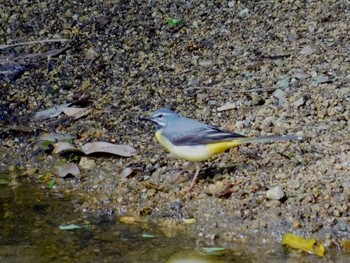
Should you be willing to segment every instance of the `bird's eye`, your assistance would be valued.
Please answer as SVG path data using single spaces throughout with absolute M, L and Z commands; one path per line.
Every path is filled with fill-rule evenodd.
M 163 116 L 164 115 L 160 114 L 159 113 L 158 118 L 162 118 Z

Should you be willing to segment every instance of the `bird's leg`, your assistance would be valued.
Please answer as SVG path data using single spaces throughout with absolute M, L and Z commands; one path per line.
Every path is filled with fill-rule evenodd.
M 175 182 L 181 178 L 186 170 L 192 170 L 193 167 L 194 169 L 193 164 L 194 163 L 186 162 L 185 162 L 182 167 L 180 172 L 176 173 L 176 174 L 172 180 L 172 182 Z
M 191 182 L 190 187 L 186 190 L 189 191 L 190 191 L 195 187 L 197 178 L 199 174 L 201 167 L 199 163 L 195 163 L 196 167 L 196 171 L 194 176 Z
M 184 170 L 179 171 L 181 172 L 176 173 L 176 174 L 172 180 L 170 181 L 175 182 L 183 175 L 184 171 Z

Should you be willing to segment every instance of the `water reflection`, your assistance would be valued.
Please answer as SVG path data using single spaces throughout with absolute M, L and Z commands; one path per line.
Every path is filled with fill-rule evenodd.
M 145 235 L 145 231 L 140 227 L 121 224 L 105 216 L 99 216 L 87 218 L 80 213 L 74 212 L 73 199 L 43 187 L 39 184 L 31 182 L 22 182 L 16 185 L 4 184 L 0 185 L 0 222 L 1 226 L 0 233 L 0 262 L 138 262 L 232 262 L 227 255 L 210 255 L 194 250 L 195 240 L 181 237 L 168 238 L 157 235 Z M 72 224 L 83 227 L 77 229 L 67 230 L 60 230 L 60 226 Z M 148 229 L 147 233 L 153 230 Z
M 257 249 L 247 248 L 247 245 L 227 244 L 228 250 L 217 250 L 199 248 L 194 238 L 176 236 L 172 238 L 164 237 L 159 231 L 139 226 L 122 224 L 113 218 L 102 216 L 86 217 L 79 212 L 74 212 L 74 205 L 80 201 L 44 187 L 40 183 L 24 182 L 12 184 L 8 182 L 0 185 L 0 262 L 119 262 L 156 262 L 179 263 L 189 262 L 193 263 L 218 262 L 284 262 L 288 260 L 292 262 L 326 262 L 327 258 L 322 258 L 293 251 L 290 255 L 279 245 L 271 254 L 263 248 Z M 70 230 L 62 230 L 59 226 L 68 226 L 72 224 L 81 227 Z M 341 255 L 336 255 L 337 262 L 347 262 L 345 257 Z M 5 178 L 0 174 L 0 178 Z

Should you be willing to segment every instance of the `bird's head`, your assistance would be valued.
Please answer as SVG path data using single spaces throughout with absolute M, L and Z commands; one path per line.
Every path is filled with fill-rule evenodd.
M 156 124 L 157 128 L 158 129 L 163 128 L 172 120 L 179 118 L 180 116 L 179 114 L 171 110 L 165 108 L 161 108 L 152 113 L 150 116 L 142 117 L 139 120 L 150 121 Z

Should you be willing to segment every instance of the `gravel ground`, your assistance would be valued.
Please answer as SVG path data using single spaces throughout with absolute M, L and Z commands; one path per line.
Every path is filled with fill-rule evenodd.
M 0 50 L 0 123 L 2 142 L 2 169 L 6 170 L 9 164 L 40 168 L 39 175 L 48 174 L 62 158 L 34 150 L 28 159 L 23 153 L 27 146 L 45 131 L 77 134 L 76 144 L 101 140 L 131 145 L 138 150 L 138 155 L 131 158 L 106 157 L 94 156 L 95 166 L 89 170 L 82 170 L 83 181 L 57 179 L 59 189 L 78 192 L 84 202 L 77 202 L 77 208 L 83 211 L 114 213 L 118 216 L 131 216 L 152 221 L 164 227 L 169 224 L 193 233 L 206 240 L 218 239 L 228 241 L 259 235 L 277 240 L 285 233 L 289 232 L 338 242 L 350 236 L 350 130 L 349 126 L 350 106 L 350 38 L 348 30 L 350 19 L 350 7 L 344 1 L 209 1 L 205 4 L 200 1 L 87 1 L 83 4 L 73 1 L 33 4 L 25 0 L 19 0 L 15 6 L 6 1 L 0 5 L 0 38 L 3 45 Z M 185 193 L 193 174 L 192 168 L 166 154 L 153 137 L 154 126 L 139 122 L 138 117 L 149 113 L 161 107 L 171 108 L 186 116 L 250 136 L 273 134 L 296 134 L 304 137 L 303 141 L 241 146 L 205 162 L 198 184 L 192 192 Z M 38 122 L 29 121 L 30 114 L 68 102 L 74 102 L 83 99 L 93 100 L 94 110 L 88 117 L 74 120 L 62 116 Z M 5 47 L 10 44 L 53 38 L 72 41 Z M 183 169 L 190 172 L 183 179 L 174 182 L 173 176 Z M 182 18 L 183 24 L 176 26 L 168 26 L 169 18 Z M 133 167 L 134 173 L 123 179 L 121 173 L 126 167 Z M 182 224 L 182 218 L 196 218 L 196 223 L 189 226 Z

